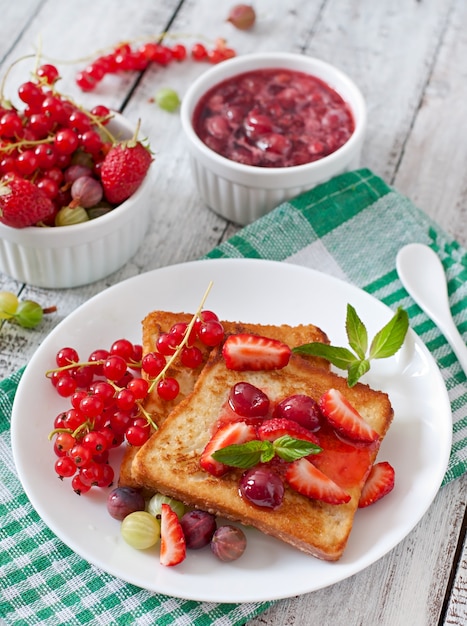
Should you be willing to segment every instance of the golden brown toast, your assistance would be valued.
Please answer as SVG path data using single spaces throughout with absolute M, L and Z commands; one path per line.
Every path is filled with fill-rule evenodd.
M 327 336 L 321 329 L 311 324 L 303 324 L 292 326 L 284 324 L 279 326 L 227 321 L 222 321 L 225 331 L 229 334 L 241 332 L 249 332 L 279 340 L 292 347 L 311 342 L 318 342 L 329 343 Z M 163 423 L 170 411 L 193 390 L 196 381 L 205 364 L 211 350 L 197 340 L 195 345 L 203 351 L 203 362 L 198 368 L 192 369 L 182 366 L 177 359 L 167 371 L 167 376 L 176 378 L 180 386 L 180 392 L 176 399 L 171 401 L 161 400 L 155 389 L 145 401 L 145 410 L 151 415 L 154 422 L 159 426 Z M 156 342 L 160 333 L 168 332 L 173 325 L 178 322 L 189 323 L 194 315 L 183 312 L 171 312 L 158 310 L 148 314 L 142 322 L 142 338 L 143 356 L 155 350 Z M 140 487 L 139 483 L 132 475 L 132 462 L 138 448 L 127 446 L 120 466 L 119 485 L 123 486 Z M 329 369 L 329 363 L 323 359 L 315 357 L 308 357 L 311 363 L 318 367 Z
M 333 561 L 341 557 L 350 534 L 362 487 L 376 457 L 380 444 L 392 421 L 393 411 L 387 395 L 360 383 L 349 389 L 346 379 L 328 371 L 315 367 L 295 354 L 284 369 L 270 371 L 235 371 L 227 369 L 219 348 L 215 349 L 197 380 L 192 393 L 176 406 L 155 434 L 136 454 L 133 464 L 133 473 L 138 482 L 151 490 L 175 497 L 187 504 L 254 527 L 318 558 Z M 273 403 L 294 394 L 306 394 L 317 400 L 331 388 L 340 390 L 366 421 L 381 436 L 374 443 L 364 446 L 345 443 L 329 428 L 324 427 L 316 433 L 324 450 L 314 457 L 313 463 L 350 494 L 350 502 L 343 504 L 330 504 L 301 495 L 286 485 L 283 503 L 276 510 L 267 510 L 251 505 L 239 495 L 239 478 L 244 470 L 232 469 L 220 478 L 212 475 L 200 468 L 200 457 L 223 410 L 232 385 L 245 380 L 263 390 Z

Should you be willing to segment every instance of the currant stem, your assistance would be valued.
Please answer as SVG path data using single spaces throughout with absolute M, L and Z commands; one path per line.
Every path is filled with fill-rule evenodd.
M 208 295 L 213 285 L 213 281 L 210 281 L 205 293 L 197 310 L 187 327 L 183 339 L 177 347 L 174 353 L 168 361 L 163 369 L 157 377 L 153 379 L 149 388 L 148 393 L 152 392 L 154 388 L 157 384 L 165 375 L 167 371 L 179 354 L 182 348 L 187 344 L 189 336 L 194 325 L 200 313 L 203 308 Z

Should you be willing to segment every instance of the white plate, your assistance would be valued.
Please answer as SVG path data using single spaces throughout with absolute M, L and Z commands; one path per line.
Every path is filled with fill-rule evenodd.
M 247 529 L 248 547 L 242 558 L 230 564 L 220 562 L 206 549 L 190 552 L 187 559 L 178 567 L 168 568 L 159 565 L 157 549 L 139 552 L 127 546 L 120 537 L 119 524 L 105 511 L 106 492 L 96 489 L 81 497 L 76 496 L 68 483 L 58 481 L 53 471 L 54 455 L 48 437 L 55 415 L 68 406 L 67 401 L 59 398 L 43 373 L 54 365 L 55 353 L 63 346 L 72 345 L 85 358 L 96 347 L 108 348 L 114 340 L 123 337 L 140 343 L 140 321 L 153 309 L 194 312 L 210 281 L 215 282 L 205 305 L 226 319 L 268 323 L 314 323 L 325 330 L 334 345 L 347 345 L 344 325 L 347 302 L 354 306 L 372 335 L 390 319 L 392 311 L 368 294 L 348 284 L 318 272 L 290 264 L 246 259 L 226 259 L 193 262 L 156 270 L 117 284 L 91 299 L 70 315 L 49 335 L 34 355 L 22 378 L 15 401 L 12 419 L 13 452 L 21 481 L 32 504 L 44 521 L 60 539 L 83 558 L 105 571 L 142 588 L 165 594 L 198 601 L 231 602 L 265 601 L 306 593 L 331 585 L 364 569 L 396 546 L 414 527 L 429 507 L 439 488 L 447 465 L 451 442 L 451 411 L 446 389 L 436 364 L 419 338 L 411 330 L 402 350 L 393 358 L 374 363 L 364 382 L 389 393 L 395 412 L 395 419 L 380 451 L 379 460 L 389 460 L 395 466 L 397 481 L 394 491 L 374 506 L 359 511 L 344 556 L 336 563 L 321 562 L 253 529 Z

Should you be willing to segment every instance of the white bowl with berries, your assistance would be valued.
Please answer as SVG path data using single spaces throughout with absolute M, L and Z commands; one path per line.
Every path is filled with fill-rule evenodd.
M 0 271 L 21 282 L 45 288 L 70 288 L 94 282 L 105 277 L 120 268 L 135 254 L 143 239 L 150 221 L 151 202 L 152 155 L 139 138 L 139 126 L 99 105 L 89 112 L 53 89 L 58 76 L 49 64 L 40 67 L 35 76 L 18 88 L 18 95 L 24 107 L 16 106 L 8 110 L 0 108 Z
M 206 205 L 225 218 L 242 225 L 252 222 L 283 202 L 341 173 L 359 167 L 366 126 L 366 105 L 360 90 L 349 77 L 337 68 L 318 59 L 299 54 L 271 52 L 249 54 L 228 60 L 208 70 L 191 85 L 182 101 L 181 118 L 190 156 L 191 166 L 199 193 Z

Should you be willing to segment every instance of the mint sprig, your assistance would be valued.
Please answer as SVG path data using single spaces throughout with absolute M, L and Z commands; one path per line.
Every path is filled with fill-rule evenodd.
M 374 359 L 387 358 L 394 355 L 402 346 L 409 326 L 409 320 L 407 312 L 400 307 L 391 319 L 373 338 L 368 349 L 368 331 L 353 306 L 348 303 L 345 326 L 350 348 L 339 347 L 316 342 L 301 345 L 292 349 L 294 353 L 303 355 L 321 357 L 333 364 L 337 368 L 347 370 L 348 374 L 347 378 L 348 386 L 353 387 L 363 375 L 370 370 L 370 361 Z
M 300 439 L 294 438 L 288 435 L 284 435 L 273 441 L 254 440 L 241 444 L 233 444 L 215 451 L 212 455 L 214 459 L 226 465 L 243 469 L 248 469 L 260 463 L 266 463 L 272 460 L 276 455 L 285 461 L 290 462 L 309 455 L 321 452 L 322 448 L 312 442 Z

